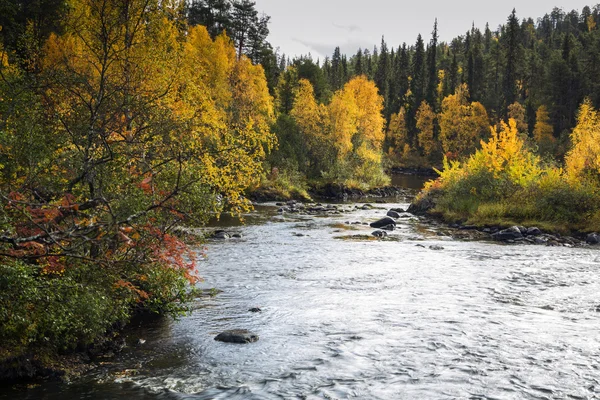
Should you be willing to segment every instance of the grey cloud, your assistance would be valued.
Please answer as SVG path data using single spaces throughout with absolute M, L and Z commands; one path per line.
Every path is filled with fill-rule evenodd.
M 334 23 L 333 22 L 333 26 L 340 29 L 347 31 L 350 33 L 359 32 L 362 30 L 359 26 L 355 25 L 341 25 Z
M 373 49 L 373 44 L 366 41 L 348 41 L 344 43 L 334 44 L 307 41 L 297 38 L 292 38 L 292 40 L 305 46 L 309 48 L 315 52 L 322 57 L 327 56 L 331 57 L 334 51 L 335 47 L 340 46 L 340 52 L 349 56 L 355 54 L 359 48 L 366 49 Z

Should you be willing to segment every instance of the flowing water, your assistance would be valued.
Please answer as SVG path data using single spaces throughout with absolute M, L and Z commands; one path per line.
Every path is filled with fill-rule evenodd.
M 21 399 L 348 399 L 600 399 L 600 251 L 593 249 L 514 245 L 452 240 L 443 228 L 425 220 L 402 218 L 388 241 L 346 238 L 353 235 L 369 235 L 374 229 L 353 222 L 371 222 L 383 216 L 390 207 L 406 207 L 409 199 L 397 199 L 396 203 L 365 210 L 345 205 L 352 212 L 321 217 L 277 212 L 275 205 L 261 207 L 248 217 L 246 225 L 231 228 L 243 235 L 242 239 L 209 242 L 200 268 L 204 289 L 215 288 L 223 292 L 197 300 L 192 314 L 178 321 L 160 320 L 130 330 L 126 351 L 73 385 L 46 384 L 26 391 L 12 390 L 0 392 L 0 398 Z M 236 328 L 249 329 L 261 336 L 258 342 L 245 345 L 223 344 L 212 339 L 221 331 Z M 251 307 L 261 307 L 261 313 L 248 312 Z M 224 220 L 220 225 L 234 225 L 234 221 Z

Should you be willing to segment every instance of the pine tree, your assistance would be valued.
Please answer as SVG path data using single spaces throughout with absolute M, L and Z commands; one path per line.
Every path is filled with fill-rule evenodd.
M 436 17 L 434 25 L 434 29 L 432 33 L 432 37 L 427 52 L 427 82 L 425 99 L 434 111 L 437 109 L 437 98 L 436 94 L 438 83 L 437 55 L 438 31 L 438 23 Z
M 354 70 L 355 76 L 359 76 L 364 74 L 363 61 L 363 55 L 362 50 L 360 47 L 355 57 Z
M 384 103 L 386 106 L 385 114 L 387 119 L 391 113 L 389 113 L 389 79 L 390 61 L 387 46 L 383 37 L 382 37 L 380 53 L 379 55 L 377 68 L 374 81 L 378 89 L 384 100 Z
M 503 116 L 505 116 L 509 105 L 513 103 L 517 100 L 517 89 L 516 85 L 520 53 L 519 44 L 520 27 L 518 19 L 516 16 L 516 11 L 514 8 L 510 16 L 509 16 L 505 34 L 503 35 L 505 56 L 506 64 L 504 72 L 503 87 L 503 107 L 501 112 Z

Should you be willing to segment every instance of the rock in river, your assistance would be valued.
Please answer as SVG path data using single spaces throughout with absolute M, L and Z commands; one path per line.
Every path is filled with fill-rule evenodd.
M 396 224 L 395 220 L 389 217 L 386 217 L 370 224 L 371 227 L 373 228 L 377 228 L 377 229 L 390 225 L 396 225 Z
M 592 245 L 599 244 L 600 244 L 600 235 L 599 235 L 596 233 L 592 233 L 587 236 L 586 241 L 589 244 L 594 244 Z
M 503 241 L 514 240 L 518 240 L 523 239 L 523 235 L 521 231 L 518 226 L 513 226 L 513 227 L 500 231 L 492 235 L 492 237 L 496 240 Z
M 387 216 L 393 218 L 397 219 L 400 218 L 400 214 L 397 212 L 393 210 L 389 210 L 391 211 L 388 211 Z
M 213 238 L 218 239 L 223 239 L 221 240 L 228 239 L 231 237 L 230 234 L 224 231 L 217 231 L 213 233 Z
M 216 336 L 214 340 L 221 341 L 221 342 L 230 343 L 243 344 L 255 342 L 259 340 L 259 336 L 258 335 L 247 330 L 240 329 L 231 330 L 225 331 Z

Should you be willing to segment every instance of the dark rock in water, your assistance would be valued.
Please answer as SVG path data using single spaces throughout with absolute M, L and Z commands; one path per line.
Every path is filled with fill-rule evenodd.
M 222 240 L 228 239 L 231 237 L 226 231 L 217 231 L 213 233 L 213 238 L 218 239 L 224 239 Z
M 523 239 L 523 236 L 520 229 L 516 226 L 513 226 L 513 227 L 503 230 L 492 235 L 495 241 L 496 240 L 500 241 L 519 240 Z
M 258 307 L 254 307 L 250 309 L 249 308 L 249 312 L 256 313 L 262 312 L 262 310 Z
M 389 217 L 386 217 L 370 224 L 371 227 L 379 229 L 388 225 L 396 225 L 396 224 L 395 220 Z
M 536 227 L 531 227 L 527 229 L 527 233 L 525 233 L 529 236 L 540 236 L 542 233 L 540 229 Z
M 388 225 L 387 225 L 380 228 L 381 229 L 387 231 L 394 231 L 396 229 L 396 225 L 392 224 Z
M 285 205 L 285 203 L 279 202 L 277 202 L 276 205 L 277 206 L 281 207 Z
M 401 214 L 406 212 L 407 211 L 401 208 L 393 208 L 389 211 L 393 211 L 397 213 Z
M 379 238 L 384 238 L 388 236 L 387 232 L 381 231 L 374 231 L 372 234 L 372 236 Z
M 587 236 L 586 241 L 589 244 L 595 245 L 600 243 L 600 235 L 599 235 L 596 233 L 592 233 Z
M 436 251 L 439 251 L 444 250 L 444 247 L 437 245 L 431 245 L 433 246 L 429 246 L 429 249 Z
M 259 340 L 259 336 L 258 335 L 247 330 L 237 329 L 225 331 L 216 336 L 213 340 L 229 343 L 243 344 L 255 342 Z
M 233 238 L 240 239 L 242 238 L 242 234 L 238 233 L 234 233 L 236 234 L 232 234 L 231 237 Z
M 400 218 L 400 214 L 398 212 L 391 210 L 387 212 L 387 216 L 393 218 L 397 219 Z

